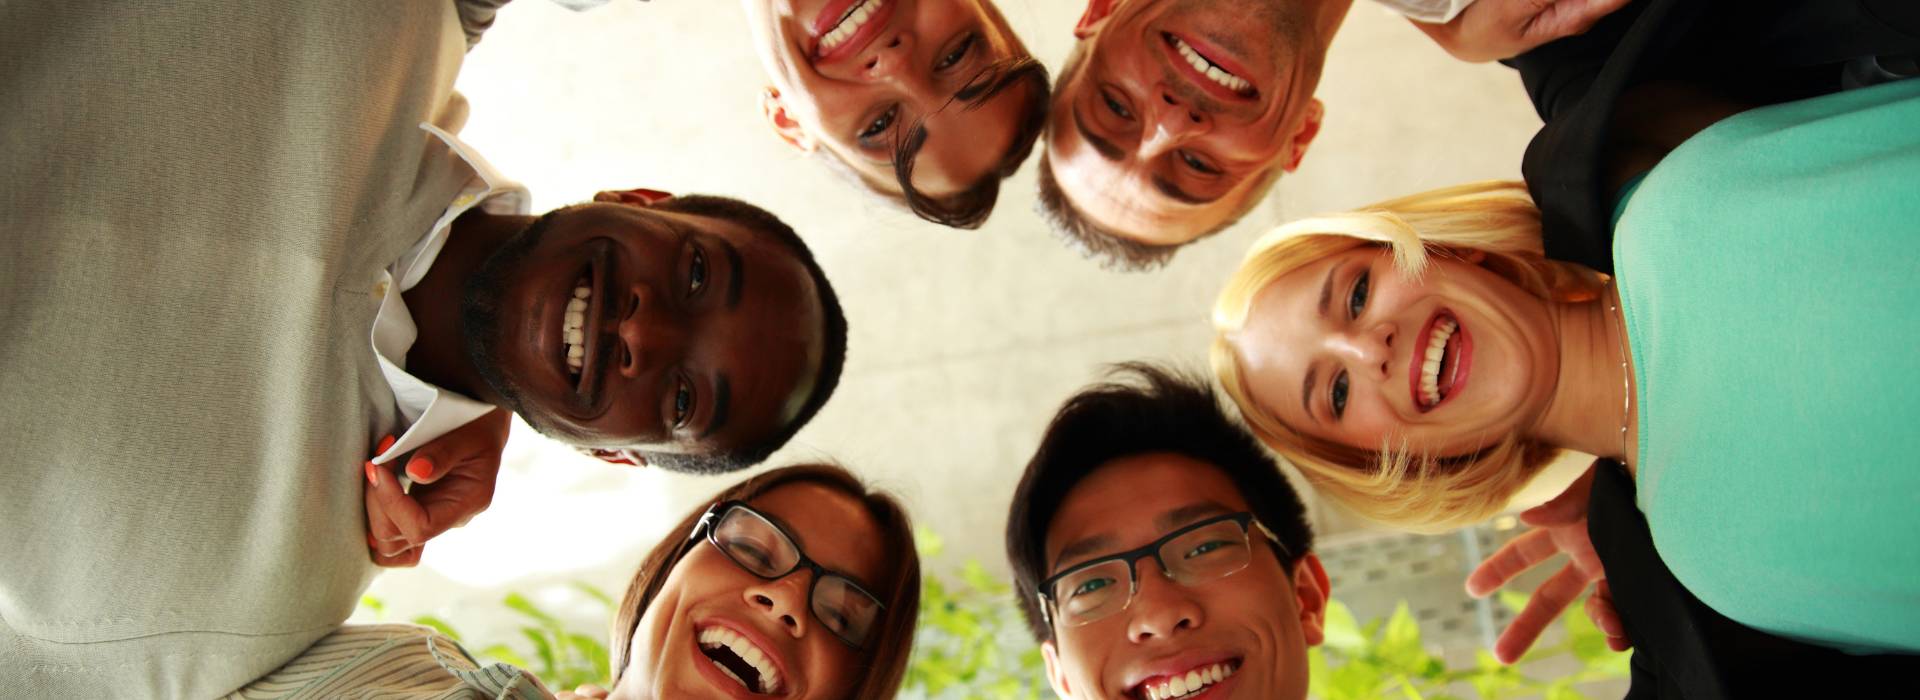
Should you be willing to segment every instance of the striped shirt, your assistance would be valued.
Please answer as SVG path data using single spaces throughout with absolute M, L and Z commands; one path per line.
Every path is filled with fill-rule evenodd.
M 405 624 L 346 625 L 312 645 L 298 657 L 273 672 L 226 696 L 226 700 L 291 700 L 313 698 L 400 698 L 426 700 L 552 700 L 553 696 L 533 675 L 507 664 L 481 665 L 455 641 L 427 627 Z

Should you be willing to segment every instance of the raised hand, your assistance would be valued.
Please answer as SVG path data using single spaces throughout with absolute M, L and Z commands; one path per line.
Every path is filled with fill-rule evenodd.
M 1609 647 L 1619 652 L 1632 646 L 1612 604 L 1602 567 L 1587 531 L 1587 506 L 1593 471 L 1592 467 L 1559 495 L 1546 503 L 1523 512 L 1519 519 L 1533 528 L 1510 541 L 1482 563 L 1467 579 L 1467 592 L 1474 597 L 1486 597 L 1522 573 L 1564 552 L 1570 560 L 1530 596 L 1526 605 L 1495 643 L 1494 655 L 1504 663 L 1513 663 L 1526 653 L 1548 625 L 1593 583 L 1595 591 L 1585 603 L 1586 614 L 1607 637 Z
M 406 472 L 414 483 L 410 491 L 403 491 L 396 477 L 384 467 L 368 462 L 365 468 L 369 482 L 365 497 L 368 516 L 368 542 L 374 563 L 386 567 L 408 567 L 417 565 L 425 543 L 449 529 L 461 526 L 490 505 L 501 457 L 510 424 L 510 413 L 496 409 L 420 447 L 404 460 Z M 389 435 L 376 447 L 376 453 L 384 452 L 395 440 Z
M 1445 25 L 1413 23 L 1455 57 L 1463 61 L 1482 62 L 1510 58 L 1557 39 L 1584 33 L 1598 20 L 1626 5 L 1631 0 L 1477 0 Z

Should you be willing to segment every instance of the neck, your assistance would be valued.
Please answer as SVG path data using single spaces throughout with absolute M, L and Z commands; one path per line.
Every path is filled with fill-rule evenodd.
M 423 380 L 453 391 L 499 406 L 503 402 L 476 370 L 464 347 L 460 310 L 466 284 L 495 250 L 535 219 L 529 216 L 506 216 L 489 214 L 476 207 L 456 218 L 444 246 L 421 281 L 402 295 L 418 331 L 417 339 L 406 355 L 408 371 Z
M 1529 432 L 1529 436 L 1546 443 L 1598 456 L 1620 459 L 1632 470 L 1637 439 L 1637 406 L 1625 405 L 1632 390 L 1632 369 L 1615 290 L 1610 284 L 1598 300 L 1575 303 L 1556 303 L 1551 307 L 1559 350 L 1559 371 L 1555 390 L 1539 423 Z

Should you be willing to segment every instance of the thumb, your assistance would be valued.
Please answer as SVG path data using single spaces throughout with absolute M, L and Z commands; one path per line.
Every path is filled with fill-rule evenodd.
M 426 484 L 435 482 L 446 474 L 454 460 L 443 454 L 446 450 L 438 448 L 437 444 L 430 444 L 416 451 L 407 461 L 406 472 L 409 478 L 416 483 Z
M 1575 523 L 1586 517 L 1589 495 L 1595 467 L 1591 467 L 1576 479 L 1561 493 L 1545 503 L 1522 512 L 1520 518 L 1522 522 L 1537 527 Z

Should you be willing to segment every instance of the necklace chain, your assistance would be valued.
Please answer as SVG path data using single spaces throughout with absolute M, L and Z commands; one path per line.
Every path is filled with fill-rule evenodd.
M 1628 368 L 1629 357 L 1625 343 L 1625 319 L 1618 311 L 1618 286 L 1610 284 L 1611 298 L 1609 302 L 1609 312 L 1619 325 L 1618 330 L 1619 352 L 1623 394 L 1622 401 L 1622 417 L 1620 431 L 1620 459 L 1627 460 L 1627 443 L 1628 426 L 1632 396 L 1630 372 Z

